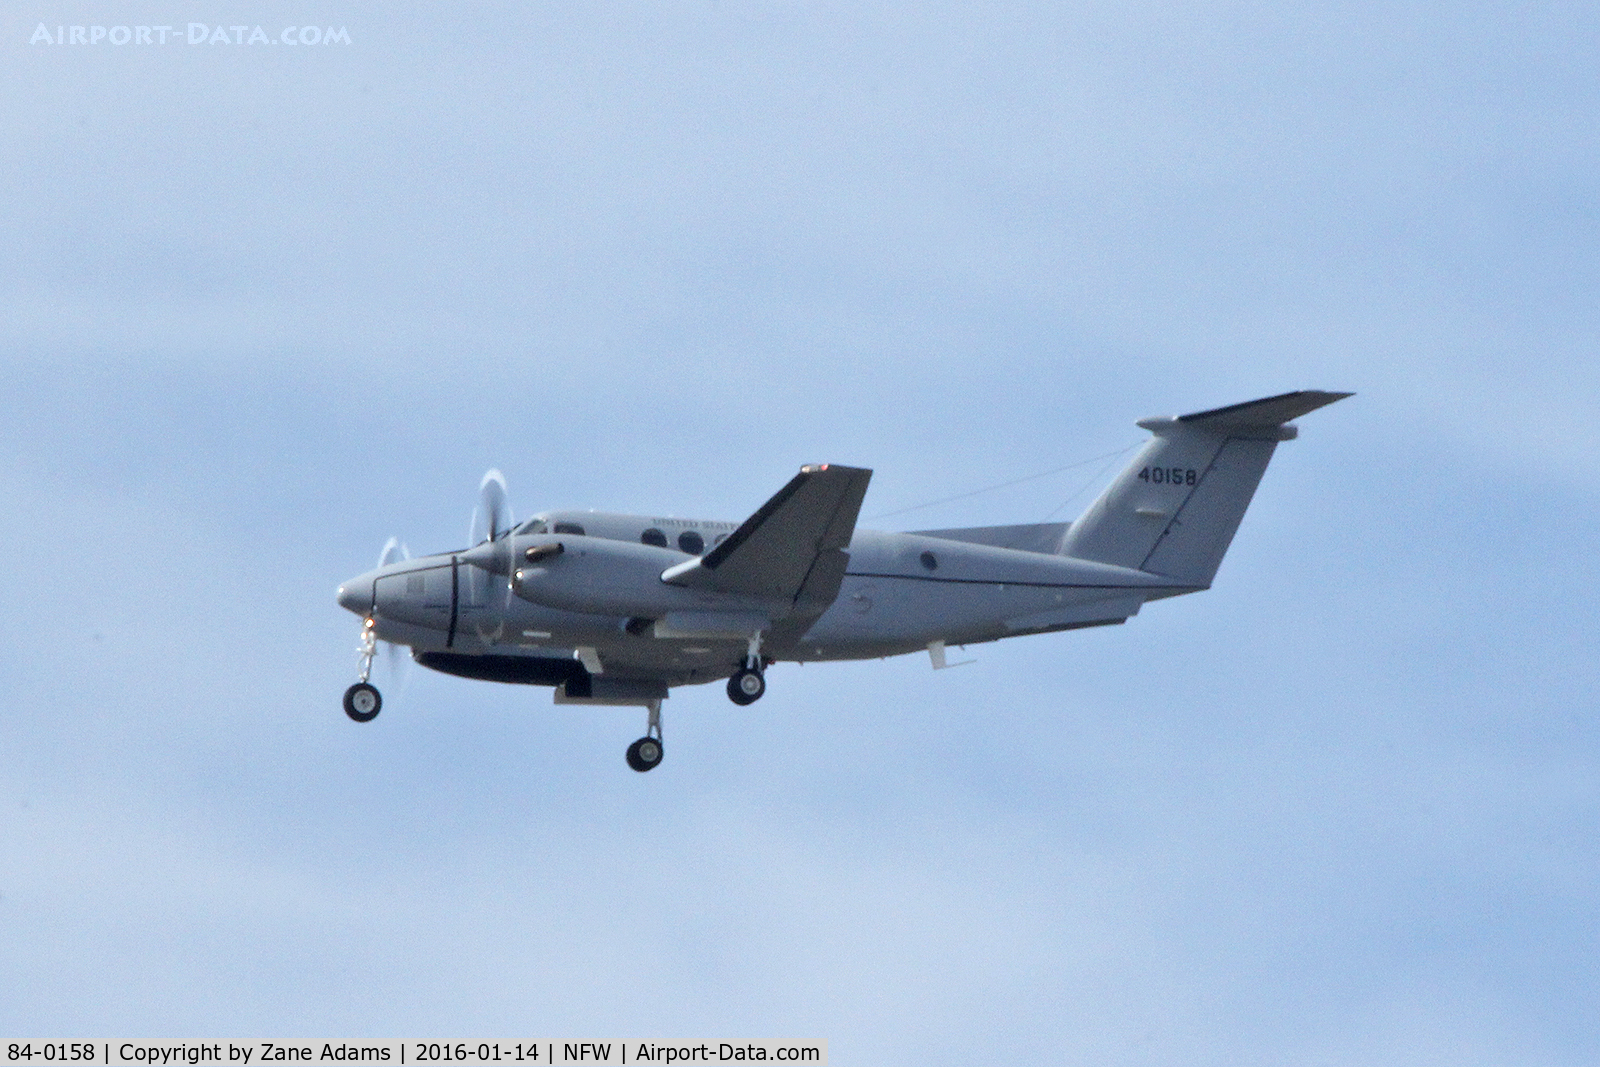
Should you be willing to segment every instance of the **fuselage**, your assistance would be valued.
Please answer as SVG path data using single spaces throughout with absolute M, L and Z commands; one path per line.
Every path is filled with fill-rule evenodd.
M 921 650 L 936 642 L 957 646 L 1017 635 L 1123 622 L 1146 601 L 1196 590 L 1197 586 L 1110 564 L 924 534 L 854 530 L 840 592 L 824 609 L 798 613 L 793 605 L 684 588 L 663 581 L 661 574 L 702 554 L 738 528 L 735 523 L 591 512 L 548 512 L 524 523 L 495 543 L 390 564 L 345 582 L 338 591 L 340 605 L 371 620 L 375 637 L 412 648 L 419 663 L 454 674 L 558 686 L 580 670 L 619 683 L 633 677 L 673 686 L 725 679 L 741 666 L 747 647 L 741 620 L 766 618 L 760 654 L 768 661 L 816 661 L 876 658 Z

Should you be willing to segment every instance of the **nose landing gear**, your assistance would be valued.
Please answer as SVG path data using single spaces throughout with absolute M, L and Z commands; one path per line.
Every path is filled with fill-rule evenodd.
M 360 680 L 347 689 L 343 698 L 343 708 L 348 717 L 359 723 L 369 722 L 379 714 L 382 704 L 382 698 L 377 688 L 368 683 L 376 648 L 373 617 L 367 616 L 362 629 Z

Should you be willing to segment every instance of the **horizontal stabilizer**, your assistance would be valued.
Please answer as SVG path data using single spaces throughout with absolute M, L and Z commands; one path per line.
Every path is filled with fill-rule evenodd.
M 1348 392 L 1332 392 L 1313 390 L 1303 390 L 1262 399 L 1180 416 L 1175 421 L 1219 433 L 1228 433 L 1276 427 L 1333 402 L 1354 395 Z

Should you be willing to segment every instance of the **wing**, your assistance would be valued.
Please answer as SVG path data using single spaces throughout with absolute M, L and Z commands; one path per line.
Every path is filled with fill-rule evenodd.
M 806 467 L 723 541 L 703 556 L 668 569 L 661 575 L 664 582 L 693 588 L 792 602 L 800 609 L 820 611 L 836 597 L 848 560 L 848 548 L 872 471 L 866 469 L 824 464 Z

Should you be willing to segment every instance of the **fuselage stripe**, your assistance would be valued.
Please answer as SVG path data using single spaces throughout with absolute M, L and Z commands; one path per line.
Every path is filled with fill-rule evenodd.
M 968 579 L 909 574 L 862 572 L 846 572 L 846 577 L 874 579 L 890 579 L 937 583 L 972 585 L 998 585 L 1024 587 L 1067 589 L 1125 589 L 1131 591 L 1183 590 L 1199 588 L 1189 584 L 1165 585 L 1132 585 L 1046 582 L 1014 580 L 1002 578 L 988 579 Z

